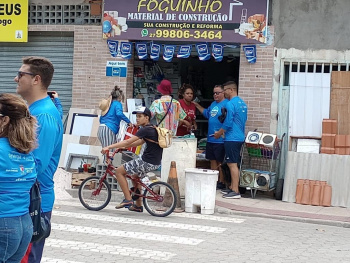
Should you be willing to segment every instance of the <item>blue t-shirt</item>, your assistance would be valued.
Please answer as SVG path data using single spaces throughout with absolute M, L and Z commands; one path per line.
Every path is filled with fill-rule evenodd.
M 224 100 L 218 103 L 219 102 L 214 101 L 208 108 L 203 110 L 203 116 L 208 119 L 208 131 L 207 142 L 214 143 L 223 143 L 224 141 L 222 137 L 218 138 L 220 139 L 216 139 L 212 136 L 208 136 L 215 133 L 215 131 L 219 131 L 222 127 L 223 124 L 219 121 L 218 117 L 222 115 L 221 110 L 221 108 L 225 107 L 228 101 L 229 100 L 225 99 Z
M 127 123 L 130 123 L 130 120 L 124 115 L 123 110 L 122 104 L 118 101 L 113 100 L 108 111 L 105 115 L 100 117 L 100 124 L 104 124 L 116 134 L 118 133 L 120 125 L 120 121 L 123 120 Z
M 247 114 L 248 110 L 246 103 L 238 96 L 231 99 L 226 105 L 227 111 L 227 115 L 224 122 L 222 127 L 225 131 L 225 136 L 224 141 L 230 141 L 243 142 L 245 139 L 245 126 L 247 118 Z
M 30 203 L 29 192 L 36 179 L 37 175 L 33 153 L 26 154 L 20 153 L 13 147 L 9 143 L 8 138 L 0 138 L 0 218 L 20 216 L 27 214 L 29 212 L 28 208 Z
M 52 211 L 55 197 L 54 192 L 54 184 L 53 177 L 55 172 L 56 172 L 61 153 L 63 134 L 63 127 L 60 115 L 57 109 L 48 96 L 46 98 L 36 101 L 30 105 L 29 109 L 32 115 L 36 117 L 38 122 L 38 141 L 39 147 L 33 151 L 36 161 L 38 174 L 37 176 L 40 183 L 40 189 L 42 200 L 42 208 L 43 212 L 47 212 Z

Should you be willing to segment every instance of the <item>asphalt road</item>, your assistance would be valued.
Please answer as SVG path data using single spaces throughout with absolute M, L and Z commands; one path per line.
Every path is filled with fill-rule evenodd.
M 350 262 L 350 228 L 345 228 L 264 218 L 220 214 L 206 215 L 187 213 L 173 214 L 165 218 L 152 217 L 145 211 L 141 213 L 130 212 L 126 209 L 122 210 L 116 210 L 113 203 L 101 211 L 95 212 L 83 208 L 78 199 L 55 202 L 52 220 L 52 235 L 47 239 L 42 262 L 74 263 L 89 262 L 101 262 L 105 263 L 116 262 L 177 262 L 181 263 L 194 262 L 250 262 L 309 262 Z

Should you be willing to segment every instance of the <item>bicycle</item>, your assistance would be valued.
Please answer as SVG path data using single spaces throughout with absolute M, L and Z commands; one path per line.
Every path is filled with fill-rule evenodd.
M 169 215 L 174 211 L 176 204 L 176 194 L 174 189 L 167 183 L 159 181 L 154 182 L 148 185 L 143 182 L 139 176 L 134 177 L 127 174 L 126 177 L 136 183 L 136 186 L 131 188 L 130 192 L 134 201 L 141 197 L 143 198 L 143 204 L 146 210 L 153 216 L 164 217 Z M 112 193 L 110 184 L 106 180 L 108 174 L 116 178 L 114 172 L 115 168 L 112 163 L 114 155 L 118 152 L 124 153 L 120 150 L 116 150 L 110 157 L 109 152 L 106 153 L 106 161 L 107 166 L 106 170 L 101 177 L 96 176 L 92 176 L 85 179 L 80 186 L 78 194 L 79 195 L 79 199 L 82 205 L 89 210 L 98 211 L 106 207 L 110 202 Z M 145 191 L 141 194 L 139 186 Z

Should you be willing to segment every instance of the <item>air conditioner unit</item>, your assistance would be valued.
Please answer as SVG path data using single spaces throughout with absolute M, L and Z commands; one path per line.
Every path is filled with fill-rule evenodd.
M 273 148 L 275 144 L 277 137 L 276 135 L 271 134 L 267 134 L 263 133 L 261 138 L 259 142 L 259 146 L 260 145 L 264 146 L 268 148 Z
M 258 132 L 253 131 L 249 131 L 246 137 L 245 143 L 247 144 L 251 144 L 258 145 L 261 138 L 263 134 Z
M 259 171 L 254 169 L 244 169 L 246 170 L 242 170 L 240 174 L 240 186 L 243 187 L 254 187 L 255 179 L 256 177 L 259 173 Z
M 260 190 L 269 190 L 275 188 L 276 182 L 276 173 L 261 171 L 257 174 L 255 178 L 254 187 Z

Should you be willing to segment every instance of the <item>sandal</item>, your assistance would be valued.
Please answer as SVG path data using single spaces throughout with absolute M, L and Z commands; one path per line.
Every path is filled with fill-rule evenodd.
M 129 206 L 129 208 L 127 208 L 131 211 L 138 212 L 143 212 L 143 206 L 137 206 L 133 204 L 134 205 Z
M 117 209 L 124 208 L 128 208 L 133 205 L 133 200 L 129 200 L 125 199 L 118 205 L 114 207 Z

